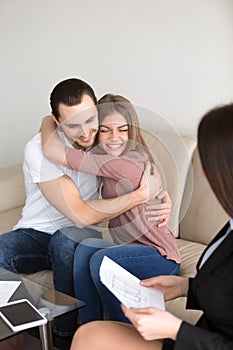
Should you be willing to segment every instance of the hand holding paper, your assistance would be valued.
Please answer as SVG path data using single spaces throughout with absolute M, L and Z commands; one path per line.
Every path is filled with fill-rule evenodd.
M 100 267 L 100 278 L 102 282 L 123 304 L 129 308 L 155 307 L 165 311 L 164 295 L 161 291 L 150 288 L 144 287 L 140 285 L 140 281 L 137 277 L 133 275 L 116 263 L 106 256 L 105 256 Z

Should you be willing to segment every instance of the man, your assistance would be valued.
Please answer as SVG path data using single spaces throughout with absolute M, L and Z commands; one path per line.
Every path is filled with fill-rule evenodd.
M 28 274 L 47 269 L 53 269 L 54 283 L 55 289 L 70 295 L 74 296 L 72 275 L 73 261 L 73 255 L 78 242 L 87 237 L 101 237 L 101 232 L 98 226 L 92 225 L 112 218 L 140 203 L 148 201 L 148 191 L 145 176 L 139 189 L 133 192 L 114 199 L 104 200 L 98 199 L 98 183 L 95 176 L 73 171 L 49 162 L 43 155 L 41 147 L 41 136 L 39 132 L 26 146 L 23 166 L 27 199 L 22 213 L 22 217 L 12 231 L 0 236 L 0 266 L 17 273 L 24 273 Z M 96 106 L 97 101 L 93 89 L 84 81 L 77 79 L 68 79 L 57 84 L 51 93 L 50 100 L 52 112 L 56 119 L 60 130 L 59 135 L 65 145 L 87 150 L 93 145 L 98 128 L 98 118 Z M 57 319 L 54 330 L 60 337 L 72 336 L 77 327 L 76 322 L 77 312 L 71 312 Z M 150 199 L 159 192 L 160 180 L 157 176 L 148 176 L 155 188 L 150 195 Z

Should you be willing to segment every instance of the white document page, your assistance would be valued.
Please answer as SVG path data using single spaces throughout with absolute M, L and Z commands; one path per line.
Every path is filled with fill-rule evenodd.
M 150 307 L 155 307 L 165 311 L 164 295 L 161 291 L 150 288 L 145 287 L 140 285 L 140 281 L 137 277 L 133 275 L 116 263 L 106 256 L 105 256 L 100 267 L 100 278 L 103 284 L 127 307 L 137 308 Z
M 21 281 L 0 281 L 0 305 L 3 304 L 7 303 L 11 297 L 14 293 L 21 283 Z

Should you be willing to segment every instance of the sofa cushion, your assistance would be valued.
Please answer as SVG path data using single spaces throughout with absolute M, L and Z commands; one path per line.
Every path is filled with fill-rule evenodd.
M 182 209 L 184 212 L 184 205 L 187 209 L 187 202 L 191 202 L 189 204 L 188 210 L 185 209 L 186 212 L 180 225 L 180 237 L 183 239 L 204 244 L 208 244 L 215 235 L 224 225 L 229 219 L 229 217 L 221 206 L 207 181 L 203 172 L 197 149 L 195 151 L 192 162 L 192 173 L 190 173 L 187 180 L 186 187 L 182 203 L 183 208 Z M 193 186 L 193 191 L 191 201 L 190 200 L 190 190 Z
M 196 145 L 196 139 L 193 137 L 185 136 L 181 136 L 177 134 L 157 134 L 143 130 L 143 135 L 154 157 L 158 169 L 162 177 L 163 185 L 171 197 L 173 205 L 171 215 L 168 226 L 175 236 L 175 237 L 179 237 L 179 225 L 181 204 L 186 182 L 186 178 L 190 168 L 191 159 Z M 192 192 L 192 187 L 190 191 L 186 193 L 186 197 L 191 196 Z
M 2 212 L 0 212 L 0 234 L 3 233 L 11 231 L 14 225 L 17 223 L 21 216 L 22 208 L 23 207 L 20 207 L 16 208 Z
M 206 247 L 205 245 L 198 243 L 185 240 L 179 238 L 175 241 L 177 242 L 177 246 L 179 250 L 181 258 L 181 260 L 180 275 L 184 276 L 193 277 L 196 273 L 196 265 L 199 258 Z
M 181 257 L 181 261 L 180 276 L 187 276 L 191 277 L 195 275 L 196 271 L 196 265 L 199 258 L 206 246 L 202 244 L 188 241 L 178 238 L 177 240 L 177 244 Z M 181 297 L 167 302 L 166 303 L 166 309 L 171 312 L 178 317 L 194 325 L 200 316 L 201 316 L 202 312 L 198 310 L 186 310 L 186 303 L 187 297 Z
M 23 165 L 19 164 L 14 166 L 8 167 L 1 169 L 0 174 L 0 192 L 1 196 L 0 207 L 0 212 L 2 212 L 15 208 L 24 206 L 25 200 L 25 193 L 23 175 L 22 166 Z
M 195 324 L 202 314 L 202 311 L 198 310 L 196 310 L 186 309 L 186 304 L 187 298 L 185 297 L 181 297 L 174 300 L 168 301 L 165 304 L 166 310 L 170 312 L 179 318 L 183 320 L 192 324 Z
M 25 193 L 23 173 L 21 164 L 20 164 L 0 169 L 0 195 L 1 199 L 0 206 L 0 234 L 11 230 L 13 226 L 17 223 L 21 216 L 22 208 L 25 202 Z

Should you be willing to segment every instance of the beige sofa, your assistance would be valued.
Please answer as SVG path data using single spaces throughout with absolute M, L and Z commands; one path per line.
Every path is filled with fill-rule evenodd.
M 182 259 L 180 275 L 193 276 L 195 273 L 195 265 L 201 253 L 213 236 L 227 220 L 227 215 L 221 208 L 210 188 L 202 172 L 196 148 L 196 140 L 192 137 L 178 137 L 175 135 L 155 135 L 150 132 L 145 132 L 145 136 L 153 152 L 156 156 L 156 161 L 162 175 L 163 180 L 173 200 L 173 211 L 169 225 L 170 229 L 173 231 L 177 238 L 177 243 Z M 1 198 L 0 207 L 0 233 L 9 231 L 18 220 L 20 218 L 21 210 L 25 200 L 25 195 L 22 168 L 21 164 L 0 169 L 0 194 Z M 185 310 L 185 298 L 180 298 L 174 301 L 167 302 L 167 308 L 183 319 L 191 322 L 195 322 L 200 313 L 196 311 L 191 311 Z M 52 273 L 48 271 L 43 271 L 29 276 L 30 277 L 48 285 L 52 285 Z M 106 229 L 104 235 L 108 237 Z

